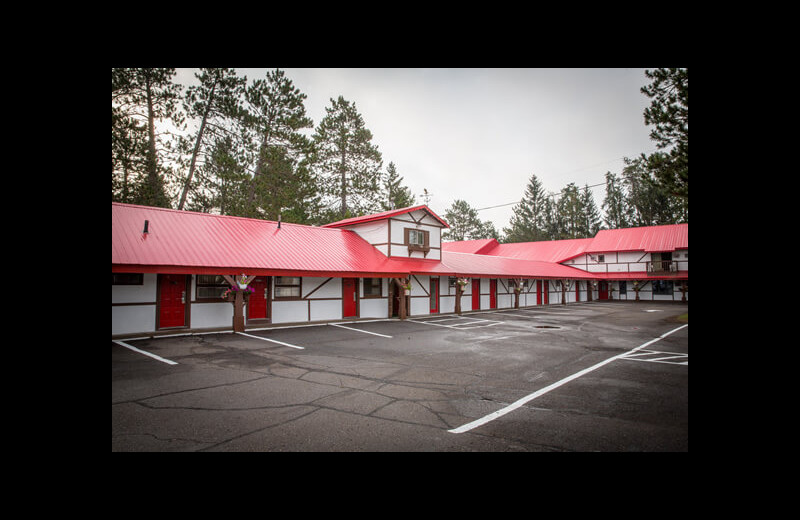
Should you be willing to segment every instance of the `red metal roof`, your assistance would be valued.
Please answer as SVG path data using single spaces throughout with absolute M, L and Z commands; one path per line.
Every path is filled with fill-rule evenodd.
M 444 274 L 452 273 L 467 276 L 473 275 L 478 276 L 517 277 L 530 278 L 589 279 L 594 278 L 592 274 L 582 270 L 552 262 L 520 259 L 489 255 L 480 255 L 443 251 L 442 256 L 441 268 L 449 272 Z
M 583 239 L 513 244 L 498 244 L 492 239 L 472 243 L 465 246 L 478 254 L 453 251 L 457 243 L 443 243 L 442 260 L 388 258 L 353 231 L 324 227 L 316 227 L 284 223 L 279 230 L 277 222 L 116 203 L 112 203 L 112 272 L 144 272 L 202 274 L 236 274 L 357 277 L 403 277 L 410 273 L 462 276 L 589 279 L 627 279 L 652 278 L 643 273 L 592 273 L 557 263 L 592 249 L 598 244 L 596 251 L 610 251 L 611 240 Z M 664 251 L 663 247 L 688 248 L 688 225 L 683 229 L 647 234 L 647 228 L 639 228 L 635 234 L 629 232 L 627 241 L 615 240 L 617 245 L 644 247 Z M 665 278 L 688 278 L 688 272 L 682 271 Z M 148 233 L 143 233 L 144 221 L 148 220 Z M 675 238 L 669 242 L 664 236 Z
M 358 217 L 354 217 L 331 223 L 323 225 L 322 227 L 335 228 L 379 220 L 407 213 L 421 209 L 425 210 L 445 227 L 449 228 L 449 225 L 429 208 L 425 205 L 419 205 L 417 206 L 407 207 Z
M 226 274 L 244 272 L 248 274 L 271 274 L 364 276 L 385 275 L 404 276 L 403 271 L 393 271 L 393 266 L 389 259 L 352 231 L 283 223 L 279 230 L 277 222 L 122 204 L 112 203 L 112 272 L 176 272 L 206 274 Z M 143 233 L 144 220 L 149 220 L 149 233 Z
M 679 249 L 688 249 L 688 224 L 669 225 L 603 230 L 599 231 L 586 250 L 587 253 L 618 251 L 670 252 Z
M 588 238 L 586 239 L 573 239 L 519 243 L 500 244 L 487 254 L 507 257 L 558 263 L 580 255 L 584 253 L 586 246 L 594 239 Z
M 477 254 L 487 254 L 498 245 L 497 239 L 484 239 L 470 240 L 451 242 L 442 242 L 442 249 L 446 251 Z

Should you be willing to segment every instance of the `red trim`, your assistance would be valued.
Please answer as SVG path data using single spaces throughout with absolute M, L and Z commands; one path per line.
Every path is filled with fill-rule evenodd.
M 422 209 L 426 211 L 434 218 L 438 221 L 445 227 L 450 228 L 448 224 L 425 205 L 424 204 L 417 206 L 397 209 L 379 213 L 357 217 L 350 218 L 335 222 L 323 225 L 322 228 L 336 228 L 351 225 L 365 223 L 384 219 Z
M 265 276 L 290 276 L 319 277 L 396 278 L 407 276 L 408 272 L 385 273 L 362 272 L 356 271 L 316 271 L 272 269 L 237 267 L 215 267 L 152 265 L 118 264 L 112 264 L 112 272 L 121 273 L 148 273 L 171 274 L 237 274 L 244 273 L 248 275 Z

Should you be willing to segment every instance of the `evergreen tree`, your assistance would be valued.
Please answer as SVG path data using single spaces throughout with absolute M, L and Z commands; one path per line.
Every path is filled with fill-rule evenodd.
M 558 204 L 554 193 L 545 197 L 543 205 L 544 221 L 544 240 L 556 240 L 561 238 L 562 230 L 563 226 L 561 216 L 558 210 Z
M 217 208 L 221 215 L 242 215 L 244 211 L 246 189 L 249 184 L 250 176 L 245 169 L 239 153 L 240 149 L 229 134 L 216 138 L 203 165 L 199 168 L 193 197 L 187 202 L 187 209 L 194 211 L 209 212 Z
M 382 194 L 386 197 L 381 203 L 383 211 L 411 206 L 415 205 L 415 198 L 411 193 L 408 187 L 402 185 L 403 177 L 399 175 L 393 162 L 390 162 L 385 173 L 382 177 Z
M 498 234 L 493 224 L 489 221 L 483 222 L 479 219 L 477 211 L 473 208 L 464 200 L 457 199 L 453 203 L 445 212 L 444 219 L 450 225 L 449 229 L 443 230 L 442 236 L 442 240 L 454 241 L 471 240 L 489 238 L 499 239 Z
M 566 187 L 562 189 L 560 197 L 557 204 L 557 207 L 562 226 L 560 230 L 559 239 L 585 238 L 585 228 L 586 230 L 583 202 L 578 189 L 574 183 L 569 183 Z
M 649 167 L 658 183 L 670 194 L 688 199 L 688 69 L 673 68 L 667 69 L 662 68 L 652 71 L 645 71 L 646 76 L 654 81 L 640 90 L 653 100 L 644 113 L 645 123 L 655 126 L 650 135 L 659 149 L 668 151 L 655 153 L 648 157 Z
M 168 171 L 162 156 L 170 149 L 170 142 L 156 131 L 156 121 L 172 121 L 178 124 L 182 122 L 179 110 L 180 86 L 171 82 L 175 72 L 175 68 L 112 68 L 112 190 L 117 189 L 129 202 L 160 207 L 170 207 L 170 199 L 166 186 L 165 175 Z M 130 183 L 132 172 L 136 178 Z M 113 180 L 116 175 L 118 180 Z
M 317 128 L 314 137 L 314 146 L 313 163 L 325 200 L 329 216 L 333 219 L 343 219 L 349 216 L 366 214 L 379 210 L 379 171 L 382 165 L 382 157 L 376 145 L 372 144 L 372 134 L 365 126 L 363 118 L 354 104 L 339 96 L 337 100 L 331 99 L 331 106 L 326 108 L 326 115 Z
M 244 216 L 258 217 L 276 220 L 279 214 L 285 219 L 298 223 L 308 223 L 314 197 L 309 193 L 313 186 L 313 179 L 307 166 L 306 157 L 310 152 L 312 142 L 300 131 L 305 128 L 313 128 L 313 122 L 306 114 L 304 101 L 307 97 L 285 75 L 282 70 L 267 72 L 265 79 L 257 79 L 246 90 L 245 96 L 248 108 L 248 125 L 252 149 L 256 150 L 254 174 L 247 190 Z
M 187 173 L 183 185 L 177 209 L 183 210 L 188 196 L 193 187 L 193 181 L 199 158 L 209 143 L 218 143 L 224 134 L 230 137 L 230 131 L 226 128 L 228 120 L 239 118 L 241 114 L 240 97 L 246 82 L 246 77 L 237 77 L 235 70 L 227 68 L 203 68 L 195 77 L 200 81 L 200 85 L 189 87 L 186 94 L 185 108 L 188 115 L 199 120 L 199 127 L 195 135 L 191 136 L 185 143 L 191 142 L 192 150 Z M 203 194 L 204 199 L 208 199 L 208 194 Z
M 609 171 L 606 174 L 606 196 L 603 202 L 602 207 L 605 213 L 605 222 L 609 229 L 614 229 L 630 227 L 629 216 L 630 212 L 627 201 L 627 197 L 620 184 L 620 179 L 614 174 Z
M 626 164 L 622 173 L 628 192 L 629 200 L 632 210 L 632 226 L 648 226 L 670 224 L 676 223 L 677 219 L 676 212 L 680 207 L 675 197 L 670 194 L 664 186 L 657 182 L 649 168 L 649 161 L 645 155 L 641 154 L 637 159 L 623 158 Z
M 592 193 L 587 183 L 581 195 L 581 202 L 583 207 L 584 219 L 584 227 L 582 235 L 582 238 L 587 238 L 594 237 L 601 228 L 601 218 Z
M 504 228 L 505 242 L 524 242 L 545 240 L 547 238 L 545 204 L 547 197 L 540 182 L 534 173 L 529 180 L 524 196 L 518 205 L 514 206 L 509 228 Z

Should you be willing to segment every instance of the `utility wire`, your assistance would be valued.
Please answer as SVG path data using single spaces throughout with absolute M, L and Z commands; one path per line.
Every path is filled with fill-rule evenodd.
M 613 162 L 615 162 L 621 159 L 623 159 L 626 157 L 623 157 L 603 162 L 578 169 L 567 172 L 561 175 L 566 175 L 570 174 L 575 173 Z M 491 209 L 502 207 L 510 205 L 518 204 L 522 201 L 517 201 L 513 202 L 507 203 L 481 208 L 477 208 L 476 211 Z M 605 182 L 582 187 L 581 189 L 590 188 L 601 186 L 607 184 Z M 652 153 L 658 149 L 651 149 L 643 153 Z M 551 194 L 550 196 L 555 198 L 555 194 Z

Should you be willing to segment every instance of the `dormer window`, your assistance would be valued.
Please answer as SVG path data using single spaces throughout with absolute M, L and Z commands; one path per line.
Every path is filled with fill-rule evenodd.
M 425 246 L 425 231 L 415 230 L 409 230 L 409 239 L 408 244 L 423 247 Z
M 407 245 L 409 253 L 413 251 L 420 251 L 427 253 L 430 249 L 430 231 L 425 230 L 405 228 L 404 233 L 404 244 Z

